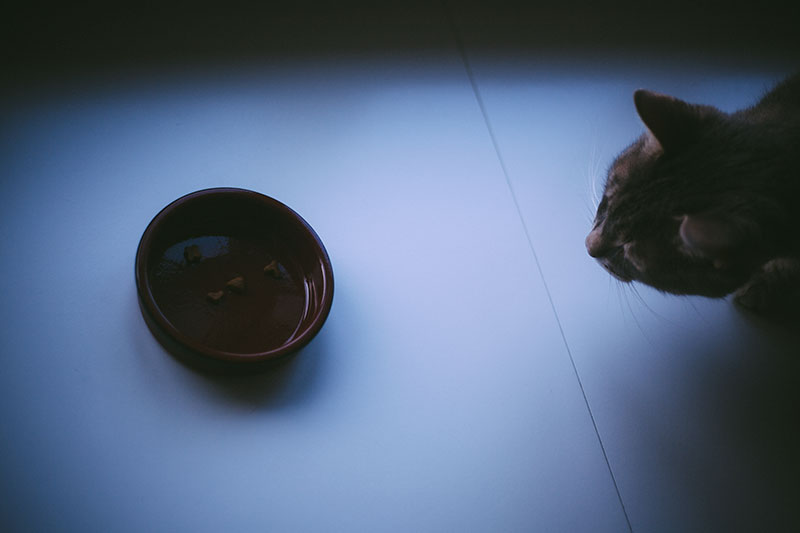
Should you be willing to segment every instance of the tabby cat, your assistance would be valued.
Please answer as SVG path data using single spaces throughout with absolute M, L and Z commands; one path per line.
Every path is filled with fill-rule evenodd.
M 647 130 L 615 159 L 609 170 L 592 229 L 586 239 L 587 250 L 606 270 L 623 282 L 638 281 L 669 293 L 722 297 L 735 292 L 738 304 L 759 313 L 781 312 L 800 305 L 800 73 L 780 83 L 752 107 L 728 114 L 712 106 L 691 104 L 672 97 L 645 90 L 634 92 L 634 105 Z

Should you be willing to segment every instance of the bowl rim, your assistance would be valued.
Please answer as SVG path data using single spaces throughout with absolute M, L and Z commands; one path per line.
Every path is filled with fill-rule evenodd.
M 151 320 L 160 330 L 152 332 L 170 352 L 174 352 L 160 336 L 165 335 L 169 345 L 177 344 L 181 350 L 187 350 L 191 353 L 225 363 L 261 363 L 282 359 L 300 349 L 313 339 L 326 321 L 332 306 L 334 290 L 333 271 L 328 253 L 317 233 L 298 213 L 283 203 L 267 195 L 247 189 L 232 187 L 215 187 L 194 191 L 178 198 L 169 203 L 156 214 L 145 229 L 140 240 L 135 259 L 135 280 L 141 308 L 147 323 L 152 328 Z M 147 266 L 149 261 L 154 238 L 161 223 L 172 213 L 197 199 L 221 195 L 239 197 L 258 201 L 268 208 L 283 213 L 296 223 L 311 239 L 322 268 L 322 281 L 323 285 L 321 303 L 311 323 L 288 342 L 276 348 L 260 352 L 250 353 L 241 353 L 215 349 L 188 337 L 174 326 L 161 311 L 156 303 L 151 290 Z

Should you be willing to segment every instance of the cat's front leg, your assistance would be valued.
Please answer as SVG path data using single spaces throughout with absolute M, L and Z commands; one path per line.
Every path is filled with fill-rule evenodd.
M 765 263 L 748 282 L 736 291 L 734 298 L 735 302 L 744 308 L 758 314 L 765 315 L 781 314 L 800 311 L 800 258 L 776 258 Z

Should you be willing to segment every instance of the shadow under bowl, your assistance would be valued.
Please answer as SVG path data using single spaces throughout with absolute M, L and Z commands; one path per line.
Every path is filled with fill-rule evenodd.
M 136 286 L 142 314 L 151 332 L 170 353 L 193 368 L 214 373 L 253 373 L 262 371 L 288 359 L 314 338 L 326 320 L 333 301 L 333 273 L 328 255 L 321 241 L 310 225 L 291 209 L 277 200 L 249 190 L 230 188 L 217 188 L 198 191 L 179 198 L 160 211 L 149 224 L 140 240 L 135 263 Z

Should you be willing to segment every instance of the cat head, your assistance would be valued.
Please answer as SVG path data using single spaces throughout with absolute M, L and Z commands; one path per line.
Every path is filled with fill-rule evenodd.
M 609 169 L 603 195 L 599 204 L 592 229 L 586 239 L 587 252 L 615 277 L 623 281 L 639 281 L 669 293 L 724 296 L 743 284 L 758 264 L 766 243 L 759 218 L 761 213 L 774 207 L 753 191 L 751 172 L 757 141 L 740 115 L 729 115 L 713 107 L 690 104 L 672 97 L 639 89 L 634 95 L 635 108 L 647 129 L 641 137 L 618 156 Z

